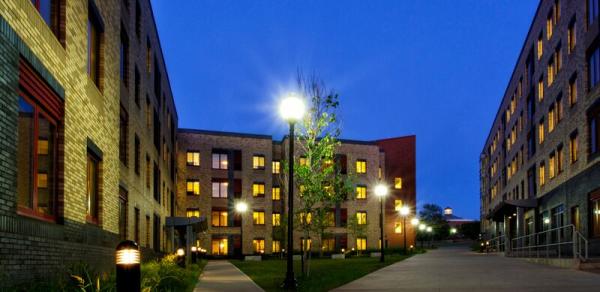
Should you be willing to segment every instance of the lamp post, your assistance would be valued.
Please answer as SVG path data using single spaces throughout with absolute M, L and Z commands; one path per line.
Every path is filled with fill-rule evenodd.
M 240 214 L 240 254 L 243 259 L 243 214 L 248 210 L 248 206 L 246 202 L 240 201 L 235 204 L 235 209 L 236 213 Z
M 426 230 L 427 226 L 425 224 L 421 223 L 422 224 L 419 224 L 418 228 L 420 232 L 424 232 Z M 423 248 L 423 236 L 421 236 L 421 248 Z
M 433 238 L 432 231 L 433 231 L 431 226 L 427 226 L 426 231 L 428 231 L 426 232 L 430 234 L 430 247 L 432 246 L 432 242 Z
M 403 225 L 402 230 L 404 234 L 404 246 L 403 244 L 404 249 L 404 253 L 405 255 L 407 254 L 406 237 L 406 218 L 410 213 L 410 209 L 406 206 L 402 206 L 399 212 L 403 219 Z
M 191 255 L 192 263 L 195 264 L 197 263 L 197 256 L 198 248 L 196 246 L 192 246 L 191 249 Z
M 178 248 L 176 252 L 178 264 L 180 267 L 185 268 L 185 250 L 182 248 Z
M 411 219 L 411 224 L 414 231 L 417 227 L 418 228 L 419 223 L 420 223 L 419 219 L 415 217 Z M 413 251 L 413 245 L 411 245 L 411 254 Z M 416 245 L 416 235 L 415 238 L 414 245 Z
M 140 258 L 139 246 L 136 242 L 128 240 L 119 243 L 116 249 L 116 287 L 118 292 L 130 291 L 137 292 L 141 290 Z
M 305 113 L 305 108 L 304 101 L 299 97 L 293 94 L 291 94 L 282 100 L 279 106 L 280 115 L 289 125 L 289 145 L 288 168 L 288 210 L 287 251 L 287 267 L 286 276 L 282 286 L 285 289 L 295 289 L 297 285 L 293 269 L 293 212 L 294 168 L 294 144 L 295 140 L 294 135 L 294 131 L 295 123 L 302 119 Z
M 377 197 L 379 197 L 380 203 L 380 214 L 379 218 L 380 228 L 380 240 L 381 244 L 380 249 L 381 252 L 380 257 L 380 262 L 384 262 L 384 232 L 383 215 L 383 211 L 384 199 L 388 192 L 388 187 L 383 184 L 379 184 L 375 187 L 374 191 Z

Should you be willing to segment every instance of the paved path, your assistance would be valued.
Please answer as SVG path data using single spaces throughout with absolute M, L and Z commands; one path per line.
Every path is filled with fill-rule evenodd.
M 209 261 L 205 267 L 193 292 L 203 291 L 229 291 L 242 292 L 265 291 L 254 283 L 251 279 L 232 264 L 227 261 L 221 260 L 223 261 Z
M 574 292 L 579 291 L 600 291 L 600 275 L 591 273 L 530 263 L 520 259 L 506 258 L 502 256 L 489 254 L 479 254 L 468 251 L 465 247 L 444 247 L 389 266 L 338 288 L 333 291 L 351 291 L 355 290 L 370 291 L 376 290 L 403 291 L 535 291 L 545 292 L 560 291 Z

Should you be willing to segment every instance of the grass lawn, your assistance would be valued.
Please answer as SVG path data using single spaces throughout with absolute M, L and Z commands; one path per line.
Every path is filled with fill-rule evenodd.
M 299 291 L 326 291 L 335 288 L 359 278 L 371 272 L 396 262 L 406 259 L 409 256 L 399 255 L 386 255 L 384 264 L 379 262 L 379 258 L 361 257 L 348 258 L 344 260 L 320 259 L 312 259 L 310 262 L 310 277 L 304 279 L 301 275 L 301 267 L 300 261 L 294 261 L 294 271 L 299 284 Z M 286 269 L 286 260 L 270 259 L 257 262 L 251 261 L 231 260 L 231 262 L 246 274 L 261 287 L 267 291 L 281 291 L 280 286 L 285 277 Z

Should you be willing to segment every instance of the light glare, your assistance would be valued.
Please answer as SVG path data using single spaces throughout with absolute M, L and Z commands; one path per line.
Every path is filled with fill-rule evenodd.
M 304 101 L 301 98 L 294 94 L 290 94 L 280 102 L 279 110 L 280 114 L 283 119 L 289 122 L 295 122 L 302 119 L 304 115 L 306 110 Z

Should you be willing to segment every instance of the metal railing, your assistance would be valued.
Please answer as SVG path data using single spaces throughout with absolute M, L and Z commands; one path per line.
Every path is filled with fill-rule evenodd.
M 578 259 L 584 260 L 588 258 L 588 240 L 577 230 L 574 225 L 566 225 L 546 230 L 540 232 L 518 237 L 511 239 L 507 255 L 517 257 L 538 257 L 555 258 L 572 257 Z
M 504 252 L 506 247 L 505 240 L 505 235 L 501 235 L 490 239 L 485 242 L 486 247 L 486 251 L 491 252 Z

